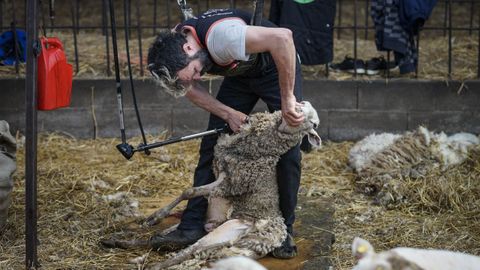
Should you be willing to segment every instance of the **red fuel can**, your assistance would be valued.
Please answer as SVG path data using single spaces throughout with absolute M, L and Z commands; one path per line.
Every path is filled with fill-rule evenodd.
M 67 60 L 64 52 L 63 45 L 59 39 L 55 37 L 40 37 L 41 47 L 41 51 L 37 59 L 38 75 L 37 85 L 38 91 L 38 110 L 52 110 L 63 107 L 69 106 L 71 99 L 71 95 L 73 71 L 72 65 L 67 63 Z

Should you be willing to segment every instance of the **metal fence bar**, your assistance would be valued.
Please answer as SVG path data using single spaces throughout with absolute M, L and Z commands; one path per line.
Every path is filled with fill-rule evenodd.
M 354 66 L 353 64 L 354 70 L 354 76 L 357 77 L 357 28 L 357 0 L 354 0 L 354 39 Z
M 49 0 L 49 15 L 50 19 L 51 33 L 52 33 L 55 22 L 55 7 L 54 0 Z
M 337 38 L 340 39 L 341 37 L 341 33 L 342 15 L 342 0 L 338 0 L 338 22 L 336 27 L 337 29 Z M 335 26 L 334 27 L 335 29 Z
M 171 11 L 170 13 L 171 7 L 170 0 L 166 0 L 167 4 L 166 4 L 167 20 L 167 28 L 171 28 Z
M 157 18 L 157 0 L 154 0 L 153 17 L 153 25 L 154 25 L 153 30 L 153 34 L 154 36 L 156 32 Z
M 25 167 L 25 251 L 26 249 L 25 259 L 26 269 L 37 269 L 38 265 L 37 254 L 37 161 L 37 88 L 36 84 L 37 80 L 37 66 L 36 55 L 34 52 L 34 41 L 37 41 L 37 0 L 28 0 L 26 8 L 27 28 L 27 57 L 25 85 L 26 105 L 26 120 Z
M 102 0 L 101 4 L 102 8 L 101 7 L 102 13 L 101 18 L 102 26 L 101 24 L 102 31 L 102 35 L 106 35 L 108 30 L 106 27 L 107 23 L 107 19 L 105 10 L 106 10 L 105 4 L 105 0 Z
M 76 69 L 74 73 L 78 73 L 79 69 L 78 49 L 77 40 L 77 33 L 78 33 L 76 29 L 75 14 L 76 14 L 75 9 L 75 4 L 76 0 L 71 0 L 71 8 L 72 24 L 71 28 L 72 28 L 74 43 L 75 64 Z
M 448 0 L 448 45 L 448 78 L 451 79 L 452 69 L 452 8 L 451 1 L 453 0 Z
M 128 1 L 124 1 L 124 4 L 127 4 L 128 10 L 128 14 L 127 12 L 128 16 L 127 14 L 128 23 L 131 27 L 132 23 L 131 18 L 131 0 L 126 0 Z M 128 36 L 131 36 L 131 29 L 129 26 L 128 31 Z
M 76 25 L 75 30 L 78 35 L 79 33 L 79 23 L 80 11 L 79 13 L 80 8 L 79 4 L 79 0 L 75 0 L 75 27 Z
M 446 2 L 450 0 L 445 0 L 444 3 L 444 20 L 443 31 L 443 35 L 446 36 L 447 26 L 447 19 L 448 11 L 447 7 L 448 3 L 449 2 Z
M 418 79 L 418 71 L 420 55 L 419 47 L 420 39 L 420 35 L 421 31 L 419 31 L 416 37 L 416 44 L 417 58 L 417 62 L 415 66 L 415 78 Z
M 111 75 L 110 64 L 110 60 L 109 41 L 108 23 L 108 19 L 103 22 L 103 26 L 105 35 L 105 43 L 106 55 L 107 69 L 106 67 L 107 76 L 110 77 Z M 104 16 L 106 18 L 108 18 L 108 13 L 107 0 L 102 0 L 102 4 Z
M 368 30 L 369 14 L 368 10 L 369 8 L 369 1 L 367 0 L 365 2 L 365 40 L 369 39 L 368 38 Z
M 472 35 L 473 24 L 474 14 L 474 2 L 475 1 L 471 0 L 470 5 L 470 14 L 469 27 L 470 25 L 469 35 Z
M 0 0 L 0 29 L 3 29 L 3 0 Z
M 144 76 L 143 60 L 142 47 L 142 34 L 140 16 L 140 9 L 139 4 L 140 0 L 137 0 L 136 3 L 136 7 L 137 27 L 137 33 L 139 52 L 139 56 L 140 72 L 140 76 Z
M 478 9 L 478 41 L 478 51 L 477 58 L 478 56 L 477 63 L 477 78 L 479 78 L 480 80 L 480 9 Z
M 456 27 L 452 26 L 452 31 L 463 31 L 467 32 L 471 30 L 474 31 L 478 30 L 478 27 L 469 28 L 468 26 L 464 27 Z M 79 26 L 78 29 L 81 30 L 103 30 L 102 24 L 97 26 Z M 47 29 L 51 30 L 55 30 L 72 29 L 71 23 L 70 25 L 60 25 L 52 27 L 48 26 Z M 429 26 L 431 27 L 424 27 L 421 29 L 428 31 L 442 31 L 445 29 L 442 27 L 435 27 Z M 333 29 L 336 30 L 353 30 L 354 26 L 334 26 Z M 152 29 L 156 26 L 152 24 L 142 24 L 142 30 L 147 29 Z M 157 25 L 156 28 L 169 29 L 171 28 L 166 25 Z M 363 26 L 356 26 L 357 30 L 363 30 L 366 28 Z M 5 27 L 4 25 L 3 29 L 1 27 L 0 30 L 6 30 L 10 29 L 10 27 Z M 373 30 L 375 26 L 369 26 L 367 30 Z M 124 27 L 122 24 L 117 27 L 119 29 L 123 29 Z M 24 28 L 24 25 L 17 25 L 18 28 Z M 136 26 L 131 26 L 134 27 Z M 447 29 L 448 31 L 448 26 Z
M 15 65 L 15 69 L 17 76 L 19 73 L 19 54 L 18 41 L 16 29 L 16 10 L 15 1 L 12 1 L 12 10 L 13 8 L 12 14 L 12 18 L 11 29 L 13 37 L 14 45 Z

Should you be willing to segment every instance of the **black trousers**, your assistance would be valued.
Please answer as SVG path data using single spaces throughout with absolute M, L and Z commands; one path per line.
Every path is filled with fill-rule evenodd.
M 266 103 L 270 112 L 276 111 L 281 109 L 281 104 L 280 91 L 278 79 L 278 72 L 272 62 L 268 67 L 261 72 L 257 72 L 249 75 L 230 77 L 225 77 L 223 82 L 217 95 L 217 99 L 224 104 L 244 113 L 248 115 L 253 109 L 258 100 L 261 99 Z M 292 226 L 295 220 L 295 215 L 294 211 L 297 203 L 297 195 L 300 183 L 301 173 L 301 155 L 299 145 L 297 145 L 282 156 L 278 163 L 277 167 L 280 207 L 282 213 L 289 232 L 292 232 Z M 215 179 L 212 169 L 212 163 L 214 155 L 214 147 L 217 142 L 218 136 L 208 136 L 203 138 L 201 144 L 199 161 L 194 176 L 194 187 L 205 185 L 215 181 Z M 208 203 L 206 199 L 202 197 L 198 197 L 188 201 L 187 207 L 183 214 L 181 222 L 178 228 L 187 230 L 192 229 L 203 229 Z M 300 65 L 297 60 L 296 76 L 294 93 L 298 102 L 302 100 L 302 81 Z M 211 114 L 209 120 L 208 129 L 223 127 L 226 123 L 220 118 Z

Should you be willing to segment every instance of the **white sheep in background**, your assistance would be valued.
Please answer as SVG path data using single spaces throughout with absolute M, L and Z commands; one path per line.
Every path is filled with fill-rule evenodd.
M 374 249 L 370 243 L 363 239 L 356 237 L 353 242 L 352 247 L 352 252 L 355 258 L 358 259 L 358 263 L 353 267 L 353 270 L 480 270 L 480 257 L 475 256 L 463 253 L 444 250 L 435 250 L 399 247 L 379 253 L 375 253 Z
M 466 158 L 469 150 L 472 146 L 480 144 L 480 139 L 475 135 L 468 133 L 459 133 L 449 136 L 442 132 L 438 133 L 429 132 L 427 128 L 421 126 L 415 131 L 406 133 L 402 135 L 388 133 L 372 134 L 357 142 L 352 148 L 349 153 L 349 164 L 356 172 L 360 172 L 364 169 L 380 159 L 397 154 L 399 162 L 405 162 L 417 160 L 421 158 L 430 158 L 438 162 L 438 164 L 443 169 L 462 163 Z M 407 148 L 418 148 L 427 155 L 420 155 L 423 153 L 416 153 Z M 406 155 L 417 155 L 417 158 Z
M 445 133 L 434 133 L 429 131 L 424 127 L 419 127 L 417 130 L 400 135 L 396 135 L 388 133 L 376 134 L 370 135 L 356 143 L 352 148 L 349 154 L 349 164 L 355 171 L 358 175 L 356 183 L 366 194 L 379 194 L 378 198 L 383 204 L 388 204 L 392 200 L 401 200 L 395 196 L 398 183 L 390 180 L 406 177 L 417 178 L 424 175 L 429 171 L 438 169 L 443 171 L 460 164 L 468 157 L 469 150 L 480 144 L 480 139 L 473 134 L 465 133 L 458 133 L 448 137 Z M 386 187 L 390 190 L 384 194 L 378 193 Z
M 202 270 L 267 270 L 267 268 L 266 268 L 254 260 L 250 258 L 242 256 L 234 256 L 228 258 L 222 259 L 213 263 L 212 263 L 210 268 L 202 268 Z
M 207 197 L 209 202 L 206 229 L 209 233 L 192 245 L 176 253 L 171 254 L 170 258 L 153 266 L 152 269 L 164 269 L 170 267 L 177 269 L 198 269 L 203 262 L 239 255 L 254 258 L 259 258 L 265 256 L 275 248 L 280 246 L 287 236 L 286 227 L 279 206 L 276 166 L 280 156 L 296 145 L 307 135 L 311 144 L 315 147 L 321 146 L 321 139 L 314 130 L 320 122 L 316 111 L 309 102 L 303 102 L 303 106 L 296 109 L 303 111 L 305 118 L 304 122 L 296 127 L 288 126 L 281 116 L 281 111 L 270 113 L 258 113 L 250 116 L 248 123 L 242 125 L 239 133 L 231 135 L 226 134 L 219 137 L 215 150 L 213 165 L 216 181 L 208 185 L 190 188 L 184 191 L 181 196 L 165 207 L 157 211 L 145 220 L 147 225 L 154 225 L 169 214 L 171 210 L 183 200 L 201 196 Z M 112 239 L 102 242 L 106 245 L 121 247 L 145 245 L 146 240 L 130 241 Z
M 15 138 L 11 135 L 9 125 L 6 121 L 0 119 L 0 236 L 7 223 L 8 211 L 11 201 L 11 194 L 14 186 L 13 179 L 13 174 L 16 170 L 16 157 L 17 143 Z

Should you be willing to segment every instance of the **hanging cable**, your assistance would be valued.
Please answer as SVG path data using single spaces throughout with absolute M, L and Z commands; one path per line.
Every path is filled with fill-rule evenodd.
M 127 62 L 129 75 L 129 79 L 130 83 L 133 102 L 136 115 L 139 127 L 141 132 L 143 143 L 143 145 L 147 145 L 147 142 L 140 115 L 137 103 L 136 96 L 134 88 L 134 85 L 132 71 L 130 58 L 129 41 L 129 33 L 128 35 L 130 25 L 129 25 L 127 17 L 128 18 L 129 17 L 127 3 L 128 0 L 124 0 L 124 21 L 126 52 L 127 58 Z M 150 153 L 151 152 L 147 149 L 144 150 L 145 154 L 149 155 Z M 141 144 L 139 147 L 142 146 Z M 142 59 L 139 60 L 142 61 Z
M 120 77 L 119 65 L 118 54 L 116 34 L 116 29 L 115 16 L 113 4 L 113 0 L 108 0 L 109 2 L 110 15 L 111 25 L 112 39 L 112 43 L 114 58 L 115 74 L 116 80 L 117 98 L 119 113 L 120 126 L 121 134 L 122 145 L 127 144 L 126 139 L 124 123 L 124 115 L 123 106 L 122 93 Z

